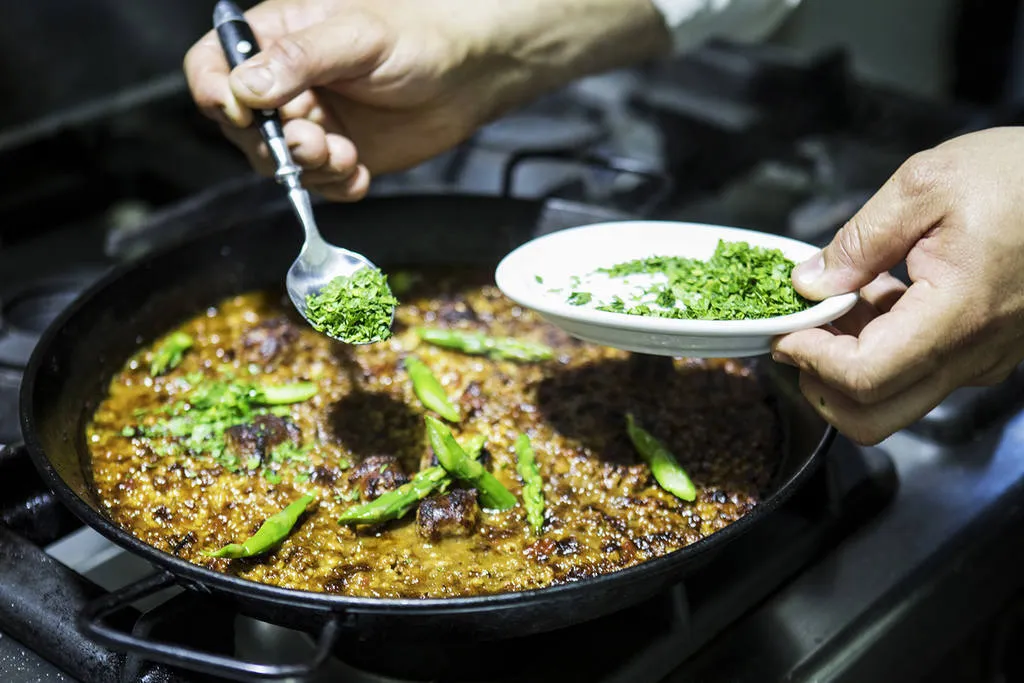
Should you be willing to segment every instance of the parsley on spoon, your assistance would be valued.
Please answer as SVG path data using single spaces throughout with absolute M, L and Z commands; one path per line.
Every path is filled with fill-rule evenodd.
M 277 165 L 276 180 L 286 187 L 294 210 L 305 231 L 305 243 L 286 275 L 286 285 L 289 296 L 298 311 L 318 331 L 345 343 L 356 344 L 374 343 L 390 337 L 396 302 L 381 272 L 363 255 L 331 245 L 323 239 L 316 225 L 309 194 L 302 186 L 300 180 L 301 169 L 293 160 L 285 140 L 279 114 L 275 110 L 253 111 L 254 119 Z M 229 64 L 232 69 L 259 52 L 255 36 L 238 7 L 229 0 L 221 0 L 214 8 L 213 23 Z

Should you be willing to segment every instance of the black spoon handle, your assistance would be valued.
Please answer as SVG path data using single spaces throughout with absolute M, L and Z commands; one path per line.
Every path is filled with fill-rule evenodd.
M 213 23 L 229 65 L 233 69 L 258 53 L 260 49 L 254 34 L 241 11 L 231 0 L 220 0 L 215 7 L 213 15 Z M 301 170 L 293 161 L 285 141 L 280 115 L 275 109 L 253 111 L 254 121 L 258 127 L 277 165 L 277 177 L 280 183 L 293 179 L 295 183 Z

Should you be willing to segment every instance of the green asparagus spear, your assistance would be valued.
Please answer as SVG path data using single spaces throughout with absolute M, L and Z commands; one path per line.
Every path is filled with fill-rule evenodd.
M 661 487 L 680 498 L 692 502 L 696 497 L 696 489 L 689 477 L 670 452 L 657 439 L 637 425 L 632 414 L 626 414 L 627 431 L 636 450 L 640 456 L 649 466 L 654 477 Z
M 522 495 L 528 521 L 535 535 L 540 535 L 544 521 L 545 502 L 542 489 L 542 480 L 530 440 L 527 434 L 520 434 L 515 443 L 515 448 L 517 455 L 517 470 L 523 482 Z
M 268 550 L 286 538 L 291 531 L 300 516 L 314 499 L 312 495 L 307 494 L 290 504 L 280 512 L 268 518 L 255 533 L 241 544 L 229 544 L 214 552 L 204 553 L 210 557 L 225 558 L 238 558 L 255 556 Z
M 414 356 L 407 356 L 404 361 L 405 367 L 413 384 L 414 392 L 426 408 L 435 412 L 445 419 L 451 422 L 458 422 L 462 419 L 456 406 L 451 402 L 442 386 L 438 380 L 424 363 Z
M 193 345 L 193 338 L 182 331 L 175 331 L 154 351 L 150 366 L 150 375 L 155 377 L 175 368 L 181 361 L 185 352 Z
M 385 493 L 372 501 L 345 509 L 338 521 L 342 524 L 371 524 L 401 518 L 421 500 L 440 487 L 448 480 L 448 474 L 442 467 L 436 466 L 420 471 L 410 481 L 394 490 Z
M 452 482 L 448 473 L 443 467 L 435 466 L 420 471 L 407 483 L 392 491 L 387 492 L 372 501 L 351 507 L 344 511 L 338 521 L 342 524 L 373 524 L 403 517 L 420 501 L 435 491 L 443 488 Z M 463 448 L 473 460 L 478 458 L 486 441 L 484 436 L 474 436 L 467 440 Z
M 252 398 L 254 403 L 266 405 L 280 405 L 303 402 L 317 394 L 317 385 L 311 382 L 297 382 L 284 385 L 266 385 L 257 387 Z
M 551 359 L 555 353 L 550 347 L 534 342 L 504 337 L 490 337 L 481 333 L 431 328 L 417 328 L 417 334 L 425 342 L 441 347 L 472 355 L 485 355 L 496 360 L 500 359 L 527 362 Z
M 483 448 L 486 442 L 486 438 L 482 435 L 472 435 L 462 445 L 463 450 L 474 460 L 478 460 L 483 450 Z
M 430 443 L 439 462 L 453 477 L 466 481 L 471 484 L 478 490 L 482 505 L 487 508 L 499 510 L 506 510 L 516 505 L 516 498 L 505 486 L 478 462 L 470 457 L 456 441 L 450 431 L 442 422 L 429 415 L 425 417 Z

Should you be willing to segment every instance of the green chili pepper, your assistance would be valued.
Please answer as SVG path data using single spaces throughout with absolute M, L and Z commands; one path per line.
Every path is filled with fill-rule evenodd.
M 696 497 L 696 488 L 685 471 L 678 463 L 673 455 L 657 439 L 637 425 L 632 414 L 626 414 L 627 431 L 636 450 L 640 456 L 648 465 L 654 477 L 661 487 L 680 498 L 687 501 L 694 501 Z
M 407 356 L 404 361 L 405 367 L 413 384 L 414 392 L 426 408 L 435 412 L 445 419 L 451 422 L 458 422 L 462 419 L 456 406 L 451 402 L 442 386 L 438 380 L 424 363 L 414 356 Z
M 527 362 L 545 360 L 553 358 L 554 350 L 545 345 L 529 341 L 505 337 L 492 337 L 479 333 L 465 331 L 428 328 L 417 328 L 416 332 L 422 340 L 433 345 L 458 351 L 471 355 L 485 355 L 493 359 L 500 359 Z
M 297 403 L 305 401 L 317 394 L 317 385 L 311 382 L 298 382 L 285 385 L 275 385 L 261 386 L 254 389 L 253 402 L 265 405 L 279 405 Z
M 517 470 L 523 482 L 522 497 L 528 521 L 535 535 L 540 535 L 543 526 L 545 505 L 542 487 L 543 483 L 529 437 L 525 434 L 520 434 L 515 443 L 515 448 L 517 455 Z
M 254 556 L 265 552 L 286 538 L 291 531 L 300 516 L 314 499 L 312 495 L 306 494 L 266 520 L 255 533 L 241 544 L 230 544 L 212 553 L 204 553 L 210 557 L 225 558 L 240 558 Z
M 342 524 L 366 524 L 377 523 L 402 517 L 421 500 L 440 487 L 448 480 L 448 474 L 442 467 L 436 466 L 421 471 L 405 484 L 392 491 L 387 492 L 372 501 L 345 509 L 338 521 Z
M 454 477 L 472 484 L 479 492 L 482 505 L 488 509 L 505 510 L 515 506 L 517 501 L 514 495 L 496 478 L 479 463 L 468 455 L 455 439 L 450 430 L 441 422 L 429 415 L 425 417 L 430 443 L 441 466 Z
M 155 377 L 175 368 L 181 361 L 184 354 L 194 343 L 192 337 L 182 331 L 175 331 L 154 351 L 150 366 L 150 375 Z
M 338 521 L 342 524 L 374 524 L 403 517 L 420 501 L 435 491 L 445 488 L 451 483 L 451 479 L 444 467 L 436 466 L 419 471 L 410 481 L 394 490 L 386 492 L 372 501 L 345 509 Z M 467 440 L 463 448 L 472 459 L 478 458 L 486 441 L 485 437 L 477 435 Z

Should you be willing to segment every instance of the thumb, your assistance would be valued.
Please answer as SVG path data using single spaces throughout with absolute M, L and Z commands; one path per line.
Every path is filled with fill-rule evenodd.
M 378 20 L 363 13 L 351 13 L 341 17 L 333 17 L 302 30 L 284 35 L 265 47 L 262 51 L 237 67 L 230 75 L 230 84 L 235 97 L 250 108 L 268 109 L 280 107 L 311 87 L 322 85 L 341 79 L 353 79 L 369 74 L 384 61 L 391 49 L 392 38 L 387 28 Z
M 857 291 L 904 260 L 917 241 L 943 218 L 946 206 L 941 183 L 930 180 L 936 176 L 930 172 L 931 164 L 922 154 L 907 161 L 836 234 L 828 245 L 814 256 L 793 268 L 793 287 L 807 299 L 816 300 Z

